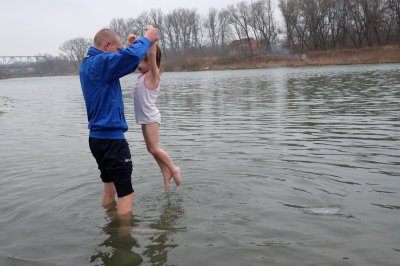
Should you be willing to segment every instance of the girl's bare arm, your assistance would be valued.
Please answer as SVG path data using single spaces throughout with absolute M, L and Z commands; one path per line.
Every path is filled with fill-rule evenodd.
M 156 60 L 156 55 L 157 51 L 156 42 L 153 42 L 148 52 L 148 60 L 150 68 L 150 69 L 146 76 L 146 87 L 150 89 L 155 89 L 158 87 L 160 79 L 160 75 Z

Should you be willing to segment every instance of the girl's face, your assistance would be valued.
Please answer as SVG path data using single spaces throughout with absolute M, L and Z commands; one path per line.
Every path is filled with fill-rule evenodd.
M 149 62 L 148 64 L 147 58 L 143 58 L 139 64 L 138 69 L 139 72 L 143 74 L 147 73 L 150 69 Z

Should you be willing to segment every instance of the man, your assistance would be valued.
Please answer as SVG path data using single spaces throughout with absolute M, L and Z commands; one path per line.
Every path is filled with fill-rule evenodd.
M 102 29 L 95 35 L 94 46 L 90 47 L 80 69 L 80 80 L 88 117 L 89 139 L 90 149 L 97 162 L 101 178 L 104 184 L 103 206 L 108 207 L 114 202 L 116 193 L 118 197 L 117 209 L 118 215 L 125 215 L 131 213 L 134 196 L 134 192 L 131 181 L 132 165 L 129 147 L 124 135 L 128 128 L 124 114 L 124 107 L 119 79 L 135 70 L 141 60 L 146 54 L 152 43 L 158 40 L 158 34 L 154 26 L 146 26 L 144 38 L 137 39 L 133 44 L 125 49 L 121 49 L 121 41 L 117 34 L 109 29 Z

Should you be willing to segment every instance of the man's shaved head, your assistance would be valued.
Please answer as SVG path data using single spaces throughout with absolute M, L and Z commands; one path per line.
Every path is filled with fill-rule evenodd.
M 97 33 L 94 38 L 94 45 L 96 48 L 101 47 L 104 42 L 108 42 L 113 43 L 117 42 L 119 38 L 117 34 L 113 31 L 111 29 L 105 28 L 97 32 Z

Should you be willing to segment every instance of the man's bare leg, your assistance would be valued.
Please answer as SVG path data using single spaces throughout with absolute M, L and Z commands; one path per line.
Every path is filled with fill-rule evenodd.
M 118 204 L 117 211 L 119 216 L 124 216 L 128 215 L 132 213 L 132 206 L 134 198 L 134 194 L 132 191 L 132 193 L 128 195 L 123 197 L 120 197 L 119 196 L 117 206 Z
M 102 204 L 104 208 L 109 208 L 115 200 L 116 193 L 116 189 L 114 183 L 112 182 L 107 182 L 109 183 L 104 183 L 104 188 Z

